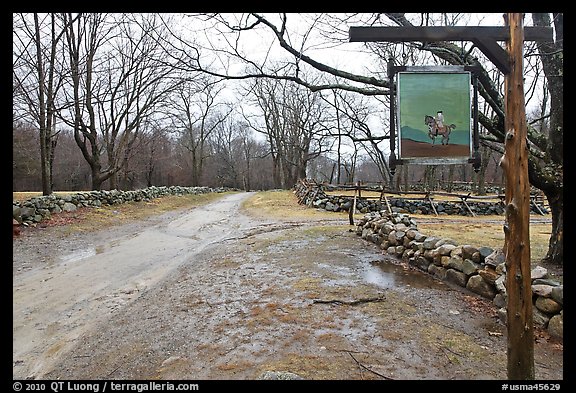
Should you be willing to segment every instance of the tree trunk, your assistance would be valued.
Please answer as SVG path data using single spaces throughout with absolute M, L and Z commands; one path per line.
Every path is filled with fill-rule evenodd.
M 273 170 L 273 180 L 274 188 L 282 188 L 281 170 L 280 165 L 280 161 L 278 157 L 279 156 L 272 156 Z
M 250 182 L 251 176 L 251 161 L 249 153 L 247 151 L 246 156 L 246 171 L 244 184 L 245 186 L 245 191 L 247 191 L 247 192 L 251 190 L 251 180 Z
M 488 164 L 492 154 L 490 149 L 483 145 L 481 153 L 482 157 L 480 169 L 478 173 L 478 185 L 477 194 L 481 196 L 486 194 L 485 181 Z
M 44 64 L 41 47 L 40 27 L 37 13 L 34 13 L 35 33 L 36 57 L 36 68 L 38 79 L 38 100 L 39 110 L 38 119 L 40 134 L 39 133 L 40 143 L 40 149 L 42 188 L 43 195 L 50 195 L 52 192 L 51 186 L 50 157 L 50 150 L 51 146 L 50 137 L 51 130 L 47 127 L 46 101 Z
M 50 152 L 49 165 L 50 190 L 52 192 L 54 189 L 54 174 L 53 176 L 54 170 L 53 172 L 55 158 L 55 154 L 58 138 L 57 136 L 51 136 L 50 139 L 50 149 L 49 154 Z
M 92 185 L 91 189 L 94 191 L 98 191 L 101 190 L 102 185 L 103 181 L 100 176 L 100 171 L 93 166 L 91 168 L 91 175 Z
M 424 175 L 425 181 L 424 180 L 425 188 L 428 191 L 432 191 L 436 190 L 437 179 L 436 178 L 436 166 L 434 165 L 427 165 L 425 171 Z
M 50 146 L 49 137 L 47 137 L 47 133 L 49 134 L 49 131 L 47 132 L 45 126 L 41 126 L 40 133 L 40 149 L 41 167 L 42 187 L 42 191 L 44 196 L 50 195 L 52 193 L 51 184 L 52 182 L 50 170 Z
M 446 188 L 448 192 L 452 192 L 453 188 L 454 174 L 454 165 L 450 165 L 449 168 L 448 179 Z
M 118 173 L 113 174 L 115 175 L 110 176 L 109 181 L 110 188 L 111 190 L 116 189 L 118 189 Z
M 552 229 L 547 254 L 544 259 L 545 262 L 563 266 L 563 194 L 562 190 L 554 189 L 550 191 L 544 191 L 550 206 L 552 217 Z
M 296 184 L 296 182 L 300 179 L 305 179 L 307 176 L 307 166 L 305 162 L 304 164 L 299 167 L 301 168 L 298 168 L 298 175 L 294 182 L 294 183 L 292 186 Z
M 563 14 L 554 14 L 554 22 L 556 41 L 552 43 L 546 42 L 538 42 L 538 49 L 548 84 L 548 88 L 550 99 L 550 115 L 549 138 L 547 151 L 550 161 L 542 171 L 530 171 L 531 180 L 535 186 L 542 190 L 548 198 L 552 215 L 552 231 L 549 243 L 549 248 L 544 261 L 563 266 L 563 136 Z M 532 16 L 535 26 L 552 26 L 549 13 L 533 13 Z

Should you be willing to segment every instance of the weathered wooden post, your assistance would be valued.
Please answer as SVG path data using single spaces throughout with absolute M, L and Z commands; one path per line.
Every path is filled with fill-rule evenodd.
M 523 48 L 524 38 L 522 13 L 508 13 L 505 18 L 510 30 L 510 35 L 507 45 L 510 61 L 510 71 L 505 77 L 505 152 L 501 160 L 501 164 L 504 170 L 506 182 L 505 195 L 505 218 L 504 231 L 505 235 L 504 252 L 506 256 L 507 322 L 507 340 L 508 378 L 514 380 L 535 379 L 531 275 L 529 225 L 530 203 L 530 187 L 528 175 L 528 157 L 527 134 L 523 82 Z

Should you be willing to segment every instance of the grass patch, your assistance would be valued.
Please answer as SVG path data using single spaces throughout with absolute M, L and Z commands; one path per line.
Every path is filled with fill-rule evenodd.
M 497 249 L 503 247 L 505 238 L 503 228 L 504 216 L 484 216 L 475 218 L 460 216 L 452 216 L 448 219 L 435 219 L 434 222 L 423 222 L 418 220 L 419 216 L 413 216 L 418 223 L 418 228 L 420 232 L 429 236 L 435 236 L 454 239 L 459 245 L 469 244 L 477 247 L 485 246 Z M 539 261 L 546 256 L 552 228 L 551 223 L 532 223 L 530 226 L 530 236 L 531 258 L 533 262 Z M 502 223 L 495 223 L 491 221 L 499 221 Z M 489 220 L 492 222 L 485 222 Z
M 333 191 L 325 191 L 326 196 L 327 195 L 334 196 L 340 196 L 353 197 L 356 191 L 352 190 L 335 190 Z M 362 190 L 360 195 L 364 198 L 379 198 L 380 196 L 380 192 L 376 191 L 368 191 Z M 385 195 L 389 196 L 388 194 Z M 357 193 L 356 194 L 358 197 Z
M 322 281 L 320 278 L 308 277 L 303 277 L 298 280 L 293 284 L 293 288 L 300 291 L 318 290 Z
M 18 201 L 22 202 L 35 197 L 40 197 L 42 196 L 42 192 L 13 192 L 13 201 Z M 57 192 L 53 192 L 53 195 L 58 196 L 63 196 L 76 194 L 82 191 L 59 191 Z
M 238 372 L 253 368 L 254 364 L 254 363 L 247 361 L 241 361 L 239 362 L 235 362 L 229 363 L 219 364 L 216 368 L 221 371 L 226 371 L 235 373 Z
M 505 364 L 507 360 L 503 357 L 501 352 L 497 353 L 483 346 L 473 337 L 458 330 L 437 324 L 433 321 L 426 321 L 427 328 L 425 334 L 421 336 L 423 344 L 434 347 L 443 352 L 449 362 L 455 364 L 459 364 L 465 360 L 484 361 L 491 359 L 496 364 Z
M 309 219 L 346 218 L 348 213 L 344 212 L 340 213 L 329 212 L 322 210 L 313 208 L 298 204 L 298 199 L 292 191 L 288 190 L 274 190 L 272 191 L 265 191 L 257 193 L 243 202 L 242 209 L 251 216 L 262 218 L 266 217 L 287 220 Z
M 473 217 L 463 216 L 433 217 L 429 215 L 409 215 L 417 220 L 419 230 L 426 235 L 453 239 L 461 245 L 468 244 L 478 247 L 485 246 L 496 249 L 504 246 L 504 234 L 503 230 L 504 216 L 497 215 Z M 299 205 L 296 197 L 292 191 L 284 190 L 280 191 L 268 191 L 260 192 L 245 201 L 242 207 L 248 214 L 258 217 L 269 217 L 288 220 L 322 219 L 339 217 L 347 219 L 348 213 L 344 212 L 335 213 Z M 540 261 L 547 253 L 551 229 L 551 223 L 533 223 L 530 227 L 531 259 L 534 263 Z M 306 230 L 314 233 L 307 233 L 304 235 L 315 235 L 322 231 L 319 227 Z M 363 195 L 379 196 L 379 193 L 363 192 Z M 355 214 L 355 222 L 364 214 Z M 353 191 L 349 192 L 353 195 Z
M 315 380 L 340 380 L 346 378 L 355 379 L 356 373 L 352 372 L 348 359 L 344 362 L 340 359 L 333 356 L 320 356 L 312 354 L 288 353 L 279 360 L 259 365 L 259 374 L 269 370 L 286 370 L 296 374 L 306 379 Z

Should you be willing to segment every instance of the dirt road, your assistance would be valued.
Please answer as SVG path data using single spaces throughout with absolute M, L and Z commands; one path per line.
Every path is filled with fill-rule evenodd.
M 18 379 L 255 379 L 267 371 L 288 371 L 309 379 L 501 379 L 506 377 L 506 328 L 498 322 L 494 308 L 470 294 L 386 260 L 379 250 L 348 231 L 347 221 L 337 217 L 305 224 L 281 219 L 257 219 L 241 212 L 240 203 L 252 193 L 237 193 L 204 206 L 81 235 L 55 236 L 50 228 L 13 240 L 13 378 Z M 536 346 L 537 378 L 562 380 L 562 344 L 542 336 Z

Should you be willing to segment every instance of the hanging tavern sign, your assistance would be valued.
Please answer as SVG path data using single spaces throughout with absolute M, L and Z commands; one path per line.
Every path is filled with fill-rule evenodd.
M 499 45 L 497 41 L 509 41 L 511 36 L 509 27 L 479 26 L 472 27 L 464 26 L 399 26 L 395 27 L 355 26 L 349 28 L 349 36 L 350 42 L 412 42 L 419 41 L 423 43 L 450 41 L 471 41 L 503 74 L 508 75 L 512 69 L 517 57 L 512 57 L 509 52 Z M 403 101 L 396 102 L 395 96 L 399 89 L 394 83 L 395 74 L 414 67 L 395 66 L 393 58 L 388 60 L 388 75 L 390 82 L 390 147 L 391 151 L 389 159 L 390 172 L 394 174 L 396 166 L 408 161 L 413 162 L 419 160 L 424 161 L 424 157 L 396 158 L 396 134 L 401 132 L 401 124 L 399 130 L 396 129 L 396 111 L 394 107 Z M 463 66 L 463 71 L 472 71 L 473 99 L 472 150 L 471 157 L 468 162 L 472 163 L 475 171 L 479 170 L 480 166 L 477 95 L 478 91 L 478 79 L 485 80 L 485 76 L 477 66 Z M 543 27 L 536 26 L 522 28 L 522 41 L 551 41 L 553 32 L 551 27 Z M 448 126 L 454 124 L 459 131 L 459 125 L 448 118 L 445 108 L 436 108 L 442 111 L 439 118 L 444 126 L 448 121 Z M 444 162 L 452 162 L 460 156 L 433 158 L 427 157 L 427 161 L 433 161 L 437 164 Z M 406 146 L 400 145 L 399 149 L 404 147 L 404 153 L 410 153 L 410 147 L 406 152 Z
M 390 85 L 390 147 L 391 151 L 389 160 L 390 170 L 394 174 L 396 166 L 407 163 L 433 165 L 471 163 L 477 172 L 480 168 L 478 117 L 478 78 L 479 70 L 477 66 L 395 66 L 393 58 L 388 61 L 388 73 Z
M 468 163 L 472 156 L 472 142 L 471 73 L 458 66 L 444 66 L 440 67 L 405 67 L 405 71 L 397 73 L 397 126 L 399 159 L 406 163 L 427 164 L 449 164 Z

